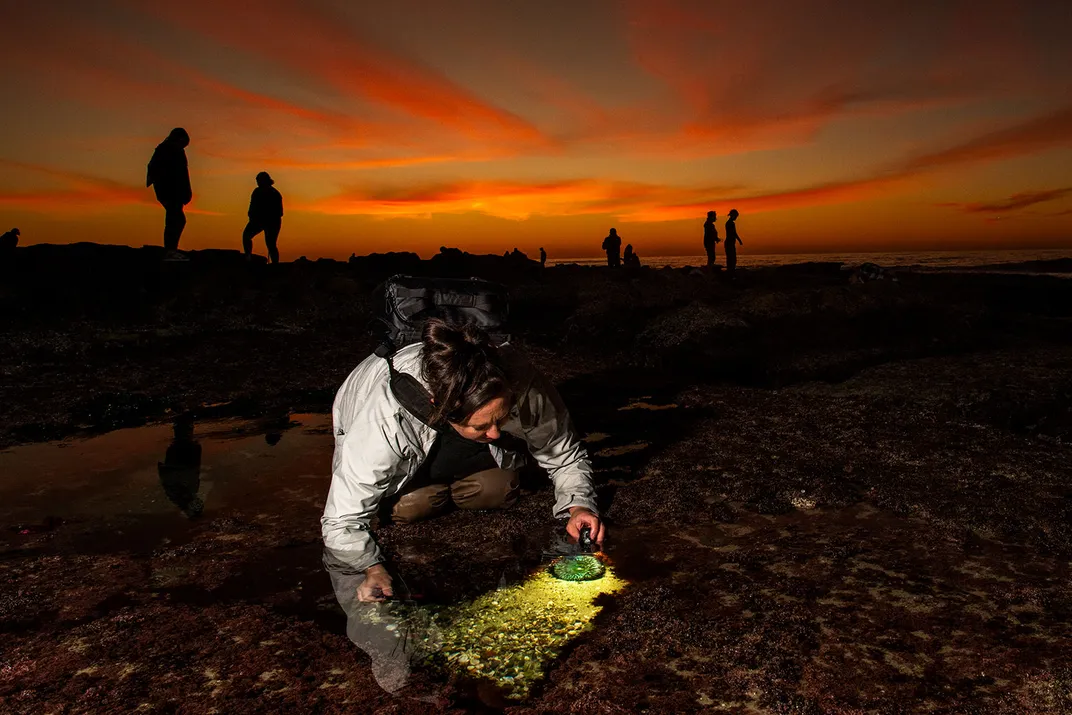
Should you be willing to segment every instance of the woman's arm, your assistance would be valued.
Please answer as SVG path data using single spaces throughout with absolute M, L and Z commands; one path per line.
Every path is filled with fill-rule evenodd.
M 582 442 L 576 436 L 567 408 L 553 384 L 533 366 L 525 354 L 505 345 L 502 349 L 508 365 L 508 373 L 516 395 L 516 417 L 529 451 L 540 466 L 547 471 L 554 485 L 556 500 L 553 513 L 556 518 L 569 518 L 566 531 L 576 539 L 582 526 L 589 526 L 594 540 L 602 543 L 605 530 L 598 515 L 591 463 Z
M 383 563 L 384 558 L 369 528 L 369 524 L 389 486 L 404 475 L 404 461 L 391 420 L 370 415 L 373 400 L 369 400 L 342 435 L 337 435 L 332 470 L 332 478 L 321 523 L 325 546 L 336 559 L 355 571 L 364 571 L 377 564 Z

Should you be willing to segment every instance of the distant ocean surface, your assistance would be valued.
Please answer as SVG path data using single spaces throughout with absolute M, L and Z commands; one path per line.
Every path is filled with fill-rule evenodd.
M 1016 263 L 1072 257 L 1072 249 L 949 251 L 915 252 L 772 254 L 751 254 L 738 249 L 738 267 L 767 267 L 812 262 L 840 262 L 848 266 L 856 266 L 865 262 L 872 262 L 884 267 L 953 268 L 966 268 L 1006 263 Z M 677 267 L 706 265 L 706 257 L 701 255 L 687 256 L 659 256 L 649 257 L 641 255 L 641 264 L 656 267 L 670 266 Z M 605 265 L 605 257 L 556 259 L 548 257 L 548 265 L 570 264 L 585 265 Z M 725 260 L 724 254 L 720 247 L 716 260 L 724 266 Z

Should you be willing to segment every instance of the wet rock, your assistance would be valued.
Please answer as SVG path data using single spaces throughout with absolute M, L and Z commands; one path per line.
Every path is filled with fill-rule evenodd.
M 881 281 L 848 287 L 832 268 L 751 270 L 734 284 L 677 270 L 641 272 L 629 278 L 581 267 L 538 272 L 491 257 L 477 262 L 510 285 L 517 303 L 515 336 L 561 386 L 581 433 L 590 435 L 601 501 L 609 523 L 608 560 L 627 585 L 600 600 L 592 621 L 561 620 L 530 650 L 499 646 L 532 626 L 484 627 L 456 658 L 462 666 L 502 673 L 542 664 L 517 712 L 889 711 L 1057 713 L 1069 710 L 1072 523 L 1068 434 L 1070 283 L 1030 276 L 904 274 L 897 287 Z M 366 656 L 357 653 L 319 563 L 318 526 L 331 450 L 330 430 L 291 429 L 289 420 L 218 435 L 202 478 L 214 480 L 203 520 L 193 523 L 176 513 L 71 513 L 60 499 L 38 515 L 11 517 L 4 524 L 35 524 L 49 515 L 66 520 L 60 528 L 29 533 L 0 531 L 0 629 L 4 636 L 0 710 L 46 713 L 86 701 L 105 711 L 144 708 L 234 711 L 341 712 L 360 706 L 370 712 L 462 712 L 482 707 L 480 686 L 432 672 L 414 672 L 440 699 L 398 700 L 381 692 Z M 146 253 L 132 249 L 109 255 L 116 265 L 85 270 L 91 248 L 39 261 L 41 273 L 15 277 L 0 296 L 8 320 L 0 346 L 1 444 L 67 435 L 82 427 L 161 419 L 189 411 L 219 417 L 326 409 L 340 381 L 372 344 L 361 332 L 373 312 L 372 288 L 388 271 L 432 268 L 409 257 L 384 258 L 380 267 L 325 262 L 246 272 L 209 258 L 169 273 L 146 269 Z M 424 602 L 442 607 L 488 599 L 547 567 L 543 552 L 562 525 L 550 517 L 554 499 L 546 476 L 537 473 L 516 508 L 506 513 L 452 513 L 423 525 L 378 527 L 376 536 Z M 20 500 L 49 488 L 48 478 L 26 472 Z M 285 471 L 242 471 L 260 449 Z M 493 602 L 473 616 L 501 617 Z M 145 486 L 145 474 L 132 468 L 130 484 Z M 142 465 L 156 465 L 169 437 Z M 274 447 L 264 443 L 267 431 L 283 435 Z M 96 475 L 99 495 L 112 476 Z

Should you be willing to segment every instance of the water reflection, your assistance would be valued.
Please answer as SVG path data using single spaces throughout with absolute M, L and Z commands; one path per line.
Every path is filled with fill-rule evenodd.
M 173 439 L 166 452 L 164 461 L 158 463 L 158 474 L 165 494 L 188 518 L 193 519 L 200 517 L 204 509 L 204 500 L 199 494 L 202 447 L 194 438 L 194 422 L 191 417 L 185 416 L 176 420 L 173 426 L 174 434 Z
M 140 558 L 151 578 L 127 585 L 131 593 L 148 593 L 172 603 L 272 603 L 273 607 L 338 628 L 336 599 L 343 609 L 348 637 L 372 657 L 374 677 L 385 690 L 424 700 L 447 680 L 469 679 L 495 683 L 515 699 L 525 697 L 577 636 L 587 631 L 598 609 L 592 602 L 599 594 L 618 590 L 620 582 L 611 574 L 586 584 L 555 581 L 543 571 L 515 585 L 506 584 L 471 601 L 436 605 L 403 600 L 385 604 L 355 604 L 353 598 L 360 577 L 339 572 L 331 577 L 334 598 L 316 560 L 319 525 L 333 445 L 330 415 L 291 415 L 267 420 L 192 420 L 186 416 L 172 423 L 122 430 L 90 438 L 16 447 L 0 454 L 0 557 L 30 547 L 58 555 L 105 554 L 94 573 L 99 581 L 114 579 L 104 564 Z M 395 579 L 396 593 L 410 599 L 401 579 Z M 412 571 L 426 579 L 425 566 L 415 563 Z
M 0 552 L 10 541 L 26 546 L 31 535 L 42 529 L 11 527 L 44 523 L 63 524 L 62 528 L 48 529 L 53 538 L 34 544 L 54 550 L 107 550 L 115 548 L 153 549 L 164 539 L 189 539 L 202 524 L 220 518 L 248 519 L 284 515 L 293 523 L 316 527 L 331 456 L 330 416 L 315 414 L 282 415 L 256 419 L 201 419 L 189 413 L 168 424 L 118 430 L 89 438 L 25 445 L 0 452 Z
M 412 668 L 428 663 L 440 646 L 438 630 L 429 610 L 405 600 L 376 603 L 365 603 L 356 601 L 356 591 L 365 578 L 364 574 L 329 571 L 334 592 L 339 603 L 348 618 L 346 632 L 349 639 L 370 657 L 372 674 L 382 689 L 395 695 L 408 685 Z

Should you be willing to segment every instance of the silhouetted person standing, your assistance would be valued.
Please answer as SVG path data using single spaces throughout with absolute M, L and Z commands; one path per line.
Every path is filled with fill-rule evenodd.
M 720 240 L 718 236 L 716 222 L 717 215 L 715 211 L 709 211 L 707 214 L 707 219 L 703 225 L 704 229 L 703 244 L 707 257 L 707 267 L 711 267 L 715 265 L 716 259 L 716 247 Z
M 248 213 L 249 221 L 242 234 L 243 247 L 247 260 L 252 257 L 253 239 L 257 234 L 263 231 L 268 252 L 272 263 L 276 264 L 280 261 L 277 246 L 278 237 L 281 227 L 281 219 L 283 215 L 283 205 L 281 193 L 273 187 L 274 182 L 268 173 L 262 171 L 256 175 L 257 188 L 252 192 Z
M 737 233 L 735 222 L 740 213 L 735 209 L 732 209 L 729 213 L 729 218 L 725 224 L 726 242 L 724 249 L 726 254 L 727 268 L 728 275 L 732 275 L 735 269 L 736 263 L 736 244 L 744 245 Z
M 539 252 L 540 250 L 540 263 L 541 267 L 545 267 L 547 258 L 547 254 L 543 247 L 540 247 Z
M 615 228 L 611 228 L 608 235 L 604 240 L 602 244 L 602 248 L 606 253 L 608 266 L 612 268 L 616 268 L 620 266 L 620 258 L 621 238 L 618 236 Z
M 166 250 L 165 260 L 188 260 L 178 249 L 179 241 L 186 223 L 183 207 L 192 200 L 192 191 L 185 149 L 190 141 L 188 133 L 182 128 L 175 128 L 164 141 L 157 146 L 148 165 L 146 186 L 153 186 L 157 200 L 165 209 L 164 246 Z
M 193 439 L 194 423 L 192 419 L 184 416 L 175 421 L 173 427 L 174 433 L 173 440 L 167 449 L 164 461 L 158 464 L 158 473 L 165 494 L 190 520 L 201 516 L 204 506 L 202 499 L 198 496 L 200 481 L 199 477 L 202 451 L 201 445 Z
M 7 258 L 12 255 L 19 242 L 20 231 L 17 227 L 12 229 L 0 236 L 0 256 Z

